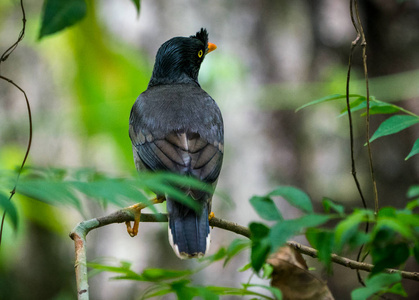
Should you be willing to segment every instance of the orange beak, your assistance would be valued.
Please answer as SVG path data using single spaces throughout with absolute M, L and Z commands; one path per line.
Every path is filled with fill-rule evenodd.
M 215 50 L 216 48 L 217 50 L 217 46 L 216 45 L 212 43 L 208 43 L 208 49 L 207 54 Z

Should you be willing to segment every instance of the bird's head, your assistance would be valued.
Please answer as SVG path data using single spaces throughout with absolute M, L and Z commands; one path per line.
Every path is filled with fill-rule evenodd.
M 208 31 L 202 27 L 201 30 L 194 35 L 189 37 L 175 37 L 165 42 L 159 49 L 156 56 L 153 73 L 148 87 L 152 86 L 164 84 L 185 83 L 189 83 L 193 82 L 198 83 L 198 75 L 201 64 L 207 54 L 216 49 L 216 45 L 208 42 Z

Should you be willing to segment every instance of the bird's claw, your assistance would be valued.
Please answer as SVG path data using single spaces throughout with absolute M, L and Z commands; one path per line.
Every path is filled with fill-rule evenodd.
M 210 212 L 208 216 L 209 221 L 211 221 L 214 217 L 215 219 L 215 215 L 214 212 Z
M 125 222 L 127 229 L 128 234 L 132 237 L 135 237 L 138 233 L 139 225 L 141 214 L 141 210 L 147 207 L 147 205 L 143 203 L 137 203 L 127 208 L 134 214 L 134 223 L 132 227 L 131 226 L 131 221 L 129 221 Z M 165 197 L 157 197 L 149 201 L 153 204 L 161 203 L 165 201 Z
M 129 221 L 125 222 L 126 224 L 128 234 L 132 237 L 135 237 L 138 233 L 139 224 L 141 215 L 141 211 L 144 207 L 145 208 L 144 204 L 140 203 L 133 205 L 128 208 L 134 215 L 134 223 L 132 228 L 131 226 L 131 222 Z

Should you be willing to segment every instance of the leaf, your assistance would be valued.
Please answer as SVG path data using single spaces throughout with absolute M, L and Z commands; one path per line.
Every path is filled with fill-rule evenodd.
M 272 299 L 272 298 L 262 294 L 250 290 L 246 288 L 223 287 L 221 287 L 223 286 L 207 286 L 206 288 L 211 291 L 219 295 L 234 295 L 242 297 L 245 296 L 255 296 L 260 297 L 257 299 Z M 250 288 L 254 285 L 249 285 Z
M 39 35 L 39 39 L 45 36 L 55 33 L 75 24 L 85 17 L 87 9 L 85 0 L 45 0 L 44 2 L 42 16 L 42 22 L 41 29 Z
M 148 269 L 145 269 L 142 274 L 141 274 L 144 279 L 145 280 L 149 281 L 158 282 L 165 280 L 169 280 L 182 277 L 193 274 L 194 273 L 190 270 L 173 270 L 165 269 L 152 268 Z
M 351 102 L 350 101 L 350 106 L 349 104 L 352 113 L 366 108 L 366 98 L 362 96 Z M 347 105 L 341 112 L 341 114 L 337 117 L 341 117 L 348 114 Z
M 270 278 L 273 271 L 273 267 L 269 264 L 268 263 L 264 263 L 263 268 L 262 266 L 263 273 L 261 277 L 264 279 L 268 279 Z
M 245 288 L 252 287 L 256 287 L 263 288 L 271 292 L 275 298 L 276 300 L 280 300 L 282 299 L 282 295 L 281 291 L 277 288 L 275 287 L 267 286 L 259 284 L 247 284 L 243 286 L 247 287 Z
M 287 220 L 281 221 L 274 225 L 271 229 L 269 236 L 271 241 L 272 249 L 274 251 L 278 248 L 286 243 L 288 239 L 296 234 L 301 232 L 305 228 L 317 226 L 322 224 L 328 221 L 333 216 L 320 215 L 313 214 L 309 215 L 306 215 L 296 219 Z
M 268 196 L 280 196 L 284 198 L 290 204 L 304 211 L 309 213 L 313 212 L 313 207 L 310 198 L 306 193 L 301 190 L 294 187 L 288 186 L 280 186 L 273 191 L 268 194 Z
M 253 207 L 260 217 L 266 220 L 272 221 L 276 221 L 284 219 L 282 217 L 276 206 L 270 197 L 266 197 L 254 196 L 250 199 L 250 202 Z
M 419 185 L 412 185 L 414 186 L 410 186 L 407 192 L 407 197 L 409 198 L 418 197 L 419 195 Z
M 404 159 L 407 160 L 413 156 L 419 153 L 419 137 L 415 142 L 410 152 L 406 158 Z
M 17 193 L 21 194 L 39 201 L 45 202 L 49 204 L 68 204 L 76 208 L 81 212 L 81 207 L 80 200 L 76 197 L 75 192 L 68 183 L 64 182 L 60 182 L 54 181 L 47 179 L 39 179 L 31 180 L 28 178 L 21 178 L 18 184 L 16 189 Z
M 132 0 L 132 1 L 134 4 L 137 10 L 138 15 L 140 12 L 141 5 L 140 0 Z
M 187 286 L 190 282 L 190 280 L 179 280 L 181 281 L 173 282 L 171 285 L 172 290 L 175 292 L 178 298 L 179 299 L 192 300 L 195 295 L 195 291 L 189 287 Z
M 322 204 L 324 209 L 326 213 L 330 213 L 332 209 L 333 210 L 336 211 L 341 217 L 344 213 L 344 206 L 335 203 L 330 199 L 325 197 L 324 199 L 323 197 Z
M 370 139 L 370 143 L 371 142 L 380 137 L 393 134 L 398 132 L 418 123 L 419 123 L 419 118 L 415 116 L 407 115 L 396 115 L 389 118 L 382 122 L 378 128 Z
M 398 266 L 406 261 L 410 254 L 408 244 L 401 239 L 397 232 L 390 227 L 381 225 L 378 229 L 374 227 L 374 235 L 370 250 L 374 267 L 371 274 L 375 274 L 382 271 L 386 268 L 392 268 Z
M 10 219 L 15 230 L 16 228 L 17 230 L 18 222 L 18 216 L 17 211 L 14 205 L 9 199 L 10 198 L 0 192 L 0 208 L 3 208 L 0 210 L 2 213 L 0 214 L 0 218 L 3 214 L 4 211 L 6 214 Z
M 268 237 L 270 230 L 268 227 L 263 224 L 259 223 L 251 223 L 249 226 L 249 231 L 250 229 L 252 243 L 251 254 L 251 262 L 253 269 L 257 272 L 260 270 L 265 262 L 268 255 L 270 251 L 271 247 L 270 241 Z
M 249 263 L 241 267 L 236 271 L 240 272 L 243 272 L 251 268 L 252 267 L 251 263 Z
M 334 233 L 333 231 L 318 229 L 320 228 L 309 228 L 306 232 L 307 239 L 312 246 L 318 250 L 318 257 L 320 261 L 324 263 L 324 264 L 330 272 L 331 260 L 331 255 L 333 250 L 334 244 Z
M 327 286 L 324 282 L 313 275 L 309 272 L 306 264 L 301 254 L 289 246 L 285 246 L 280 248 L 278 251 L 271 255 L 267 262 L 273 266 L 271 286 L 278 288 L 281 290 L 284 299 L 304 299 L 309 300 L 326 299 L 330 300 L 334 299 Z
M 310 106 L 321 103 L 329 101 L 337 100 L 346 98 L 346 95 L 342 94 L 334 94 L 315 100 L 303 105 L 296 109 L 296 113 L 297 112 L 302 109 L 307 107 Z M 350 98 L 355 97 L 363 97 L 363 96 L 355 94 L 350 94 L 349 96 Z
M 135 272 L 130 269 L 130 265 L 124 264 L 126 263 L 121 263 L 121 266 L 113 266 L 105 265 L 97 263 L 92 263 L 90 262 L 86 264 L 88 267 L 93 268 L 102 272 L 104 271 L 109 272 L 123 274 L 124 276 L 125 277 L 120 277 L 115 279 L 128 279 L 135 280 L 144 281 L 144 278 L 139 274 Z
M 371 96 L 370 103 L 370 113 L 371 115 L 376 114 L 389 114 L 398 112 L 402 110 L 401 108 L 393 104 L 391 104 L 377 100 L 376 100 L 372 97 Z M 357 104 L 352 106 L 352 102 L 351 105 L 351 112 L 354 112 L 365 109 L 366 111 L 367 106 L 367 102 L 365 97 L 363 97 L 358 99 L 358 100 L 353 102 L 353 104 Z M 339 116 L 339 117 L 343 116 L 347 114 L 347 109 L 345 109 Z M 365 116 L 366 113 L 361 114 Z
M 386 244 L 385 247 L 372 247 L 371 255 L 373 259 L 374 268 L 371 272 L 371 275 L 376 274 L 382 271 L 387 268 L 393 268 L 397 267 L 406 262 L 410 255 L 409 246 L 401 241 L 400 243 L 396 243 Z
M 405 224 L 402 219 L 401 217 L 400 220 L 397 218 L 379 217 L 377 220 L 377 224 L 374 230 L 378 231 L 382 229 L 390 229 L 400 234 L 408 239 L 413 239 L 414 237 L 414 233 L 412 232 L 412 228 L 410 228 L 409 224 Z M 406 216 L 407 219 L 410 216 Z M 414 220 L 416 218 L 413 218 L 413 222 Z
M 213 262 L 218 261 L 226 257 L 227 253 L 226 249 L 223 247 L 221 247 L 216 253 L 212 255 L 208 255 L 202 258 L 198 259 L 201 262 L 206 261 Z
M 386 292 L 392 292 L 396 291 L 397 293 L 401 295 L 405 294 L 404 290 L 399 288 L 395 290 L 390 289 L 393 285 L 401 281 L 401 275 L 397 273 L 391 274 L 381 273 L 366 279 L 365 282 L 366 286 L 353 290 L 351 294 L 351 299 L 356 300 L 366 300 L 371 296 L 377 293 L 382 294 Z
M 376 114 L 390 114 L 395 113 L 400 111 L 400 108 L 395 105 L 380 101 L 377 100 L 373 102 L 370 102 L 370 112 L 371 115 Z
M 249 240 L 240 239 L 237 239 L 233 240 L 227 249 L 226 254 L 226 258 L 224 262 L 223 267 L 225 267 L 230 260 L 239 253 L 245 249 L 249 248 L 251 244 L 250 245 Z
M 336 252 L 340 252 L 346 243 L 357 235 L 359 225 L 368 219 L 368 216 L 372 221 L 373 217 L 372 212 L 363 210 L 355 210 L 352 214 L 338 224 L 335 229 L 335 240 Z

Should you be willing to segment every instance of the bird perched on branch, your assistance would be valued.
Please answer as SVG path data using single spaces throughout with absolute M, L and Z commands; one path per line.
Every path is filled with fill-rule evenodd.
M 215 187 L 221 168 L 223 157 L 223 121 L 221 113 L 216 103 L 201 87 L 198 81 L 198 75 L 201 64 L 207 54 L 216 49 L 216 45 L 208 42 L 208 32 L 203 28 L 191 37 L 174 37 L 163 44 L 159 49 L 156 56 L 154 68 L 147 90 L 138 97 L 132 108 L 130 118 L 129 134 L 132 142 L 134 159 L 137 170 L 145 170 L 156 171 L 162 170 L 195 177 Z M 167 197 L 167 207 L 169 223 L 169 240 L 177 256 L 181 258 L 202 257 L 209 249 L 210 239 L 209 214 L 211 210 L 212 193 L 193 190 L 184 191 L 198 202 L 200 209 L 196 211 Z M 127 224 L 128 230 L 132 236 L 138 232 L 138 222 L 133 229 Z M 157 197 L 155 203 L 165 201 L 161 198 Z

